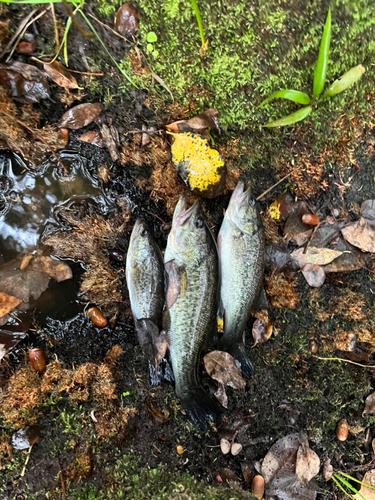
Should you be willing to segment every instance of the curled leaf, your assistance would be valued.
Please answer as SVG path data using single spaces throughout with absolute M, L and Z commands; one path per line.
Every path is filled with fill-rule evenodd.
M 361 64 L 352 68 L 338 79 L 333 82 L 333 83 L 325 93 L 324 96 L 333 96 L 337 94 L 342 92 L 348 88 L 354 83 L 360 79 L 365 71 L 365 69 Z
M 298 479 L 301 484 L 306 485 L 313 478 L 319 473 L 320 465 L 320 460 L 318 456 L 314 451 L 310 449 L 308 445 L 303 442 L 299 447 L 297 454 L 296 463 L 296 468 L 295 472 Z
M 329 8 L 328 12 L 321 41 L 319 53 L 314 75 L 313 95 L 316 97 L 321 93 L 324 87 L 329 57 L 329 53 L 331 34 L 331 11 Z
M 254 343 L 253 347 L 258 344 L 266 342 L 271 336 L 272 335 L 273 327 L 272 321 L 268 320 L 269 321 L 263 321 L 260 319 L 256 319 L 253 325 L 252 330 L 252 334 L 254 339 Z
M 289 100 L 299 104 L 306 105 L 310 103 L 310 99 L 308 95 L 302 92 L 293 90 L 284 89 L 277 91 L 272 94 L 261 103 L 258 107 L 261 107 L 273 99 L 277 98 L 281 98 Z
M 66 128 L 76 130 L 86 126 L 98 118 L 102 110 L 103 106 L 101 103 L 84 103 L 86 104 L 81 104 L 74 107 L 69 110 L 63 115 L 58 124 L 59 128 Z
M 49 63 L 45 63 L 43 67 L 49 78 L 51 78 L 55 83 L 61 87 L 71 89 L 78 89 L 79 87 L 76 80 L 68 70 L 63 65 L 56 61 Z
M 290 125 L 302 120 L 312 112 L 312 108 L 311 106 L 307 106 L 291 114 L 279 119 L 272 122 L 267 123 L 267 124 L 263 126 L 267 128 L 271 128 Z
M 304 268 L 306 264 L 310 264 L 318 266 L 323 266 L 328 264 L 341 255 L 343 252 L 338 251 L 325 248 L 318 248 L 310 246 L 304 254 L 305 250 L 301 248 L 292 252 L 291 257 L 295 259 L 299 263 L 300 268 Z
M 229 386 L 235 389 L 245 389 L 246 383 L 242 377 L 239 368 L 238 368 L 234 359 L 230 354 L 220 351 L 212 351 L 204 356 L 203 360 L 205 368 L 209 376 L 215 380 L 217 380 L 219 384 L 218 389 L 215 395 L 221 404 L 226 408 L 228 400 L 225 390 L 225 386 Z
M 375 227 L 367 222 L 362 218 L 358 221 L 350 224 L 345 227 L 341 230 L 344 237 L 346 241 L 355 246 L 361 249 L 362 251 L 367 252 L 375 253 Z
M 173 123 L 165 126 L 168 131 L 174 133 L 178 133 L 191 132 L 201 134 L 206 134 L 207 128 L 216 129 L 220 134 L 219 119 L 219 114 L 217 110 L 212 108 L 209 108 L 202 113 L 193 117 L 188 120 L 180 120 Z

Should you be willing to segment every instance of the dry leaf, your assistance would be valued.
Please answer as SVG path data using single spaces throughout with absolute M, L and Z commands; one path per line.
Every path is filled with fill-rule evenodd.
M 180 120 L 173 123 L 165 126 L 168 131 L 174 133 L 180 133 L 191 132 L 201 134 L 205 134 L 207 131 L 207 129 L 216 129 L 220 135 L 221 131 L 219 125 L 219 114 L 216 109 L 210 108 L 202 113 L 188 120 Z
M 255 319 L 252 329 L 252 334 L 254 339 L 254 343 L 253 347 L 260 343 L 264 343 L 271 337 L 273 330 L 273 324 L 271 320 L 265 321 L 260 320 L 262 319 Z
M 304 268 L 305 264 L 311 264 L 321 266 L 328 264 L 340 256 L 343 252 L 338 251 L 325 248 L 318 248 L 309 246 L 305 254 L 304 251 L 306 250 L 302 248 L 296 250 L 292 252 L 291 257 L 295 259 L 299 263 L 300 268 Z
M 345 239 L 351 244 L 363 250 L 361 251 L 375 253 L 375 227 L 369 223 L 365 221 L 364 217 L 359 219 L 361 220 L 350 224 L 343 228 L 341 231 Z
M 361 204 L 361 215 L 365 221 L 372 225 L 375 225 L 375 200 L 367 200 Z
M 140 15 L 140 11 L 139 7 L 131 3 L 124 3 L 118 10 L 115 17 L 115 22 L 114 26 L 117 31 L 122 35 L 126 37 L 132 36 L 139 28 Z
M 366 398 L 365 403 L 365 408 L 363 412 L 363 415 L 367 414 L 371 415 L 375 413 L 375 392 L 373 392 Z
M 317 265 L 307 264 L 303 267 L 302 272 L 309 286 L 314 287 L 319 287 L 323 285 L 325 280 L 326 274 L 324 268 Z
M 363 496 L 366 500 L 375 500 L 375 489 L 369 488 L 365 486 L 361 485 L 359 492 L 359 494 L 356 494 L 352 497 L 356 500 L 363 500 Z M 371 470 L 367 472 L 366 473 L 364 477 L 363 476 L 362 482 L 366 484 L 375 488 L 375 470 Z
M 326 458 L 324 463 L 323 470 L 323 475 L 326 482 L 327 482 L 332 478 L 333 472 L 333 467 L 331 464 L 331 460 L 328 458 Z
M 76 80 L 70 72 L 63 65 L 56 61 L 51 62 L 53 63 L 46 63 L 43 65 L 44 69 L 48 76 L 50 78 L 58 85 L 61 87 L 71 89 L 78 89 L 79 87 Z
M 340 256 L 329 264 L 324 268 L 326 273 L 333 272 L 347 272 L 355 270 L 362 268 L 365 264 L 363 253 L 359 250 L 351 245 L 340 235 L 335 250 L 344 252 Z
M 320 460 L 317 454 L 312 450 L 305 444 L 301 444 L 299 448 L 297 453 L 296 464 L 296 468 L 295 472 L 298 479 L 301 484 L 306 485 L 313 478 L 319 473 L 320 465 Z
M 265 497 L 268 500 L 272 499 L 285 500 L 315 500 L 317 495 L 318 486 L 313 482 L 308 483 L 307 485 L 303 485 L 298 481 L 297 476 L 288 469 L 284 468 L 279 473 L 266 488 Z
M 214 394 L 215 396 L 223 407 L 226 408 L 228 408 L 228 398 L 226 393 L 224 384 L 219 382 L 217 391 Z
M 110 154 L 111 158 L 113 162 L 117 161 L 120 157 L 118 147 L 120 144 L 119 135 L 117 130 L 112 124 L 112 119 L 108 116 L 105 121 L 101 119 L 97 121 L 97 125 L 99 126 L 102 137 Z
M 294 473 L 297 454 L 299 448 L 301 444 L 309 445 L 306 437 L 297 433 L 293 433 L 278 440 L 270 449 L 263 460 L 261 472 L 266 484 L 270 483 L 280 469 L 285 467 L 290 468 Z
M 102 148 L 106 147 L 106 143 L 102 136 L 100 132 L 96 131 L 89 131 L 78 137 L 79 142 L 80 141 L 89 143 L 96 146 Z
M 86 104 L 81 104 L 74 107 L 69 110 L 63 115 L 58 124 L 59 128 L 66 128 L 76 130 L 86 126 L 96 120 L 99 116 L 102 110 L 103 106 L 101 103 L 84 103 Z
M 5 293 L 0 292 L 0 318 L 4 316 L 14 309 L 16 307 L 23 301 L 11 295 L 8 295 Z

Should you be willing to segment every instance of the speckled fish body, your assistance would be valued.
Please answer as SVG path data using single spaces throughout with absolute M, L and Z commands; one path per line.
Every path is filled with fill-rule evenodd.
M 244 182 L 240 181 L 237 185 L 231 197 L 218 237 L 218 247 L 220 271 L 220 307 L 219 314 L 224 320 L 224 332 L 219 342 L 219 348 L 232 354 L 241 365 L 242 371 L 251 373 L 253 369 L 251 362 L 246 353 L 243 343 L 243 335 L 251 310 L 255 306 L 263 286 L 264 258 L 265 247 L 263 227 L 249 188 L 245 190 Z
M 201 349 L 212 336 L 216 323 L 218 272 L 218 259 L 216 245 L 197 200 L 188 210 L 186 200 L 183 194 L 176 207 L 165 253 L 165 265 L 168 281 L 166 296 L 166 311 L 163 317 L 163 325 L 169 340 L 169 346 L 175 380 L 176 393 L 189 418 L 204 431 L 207 420 L 220 410 L 218 406 L 199 385 L 197 371 Z

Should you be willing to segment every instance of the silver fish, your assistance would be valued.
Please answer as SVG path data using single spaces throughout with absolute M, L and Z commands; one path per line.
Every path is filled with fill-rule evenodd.
M 224 332 L 219 342 L 219 349 L 229 352 L 241 365 L 243 372 L 253 373 L 252 364 L 246 352 L 243 342 L 243 336 L 246 324 L 249 318 L 251 309 L 255 307 L 257 301 L 262 292 L 263 280 L 265 245 L 263 227 L 254 201 L 251 197 L 251 188 L 245 189 L 244 182 L 239 181 L 231 197 L 218 237 L 218 247 L 220 271 L 220 304 L 219 315 L 224 319 Z
M 163 317 L 163 326 L 169 339 L 169 346 L 175 380 L 176 393 L 189 418 L 204 431 L 208 419 L 220 412 L 220 408 L 199 385 L 197 372 L 201 349 L 210 339 L 216 325 L 218 270 L 218 260 L 215 242 L 209 229 L 198 201 L 187 209 L 186 196 L 182 194 L 175 209 L 171 231 L 169 235 L 165 256 L 165 267 L 168 278 L 166 302 L 167 309 Z

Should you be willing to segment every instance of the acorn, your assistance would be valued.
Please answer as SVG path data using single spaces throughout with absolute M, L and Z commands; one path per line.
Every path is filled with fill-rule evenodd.
M 319 217 L 313 214 L 304 214 L 302 217 L 302 222 L 308 225 L 314 226 L 318 225 L 320 221 Z
M 89 318 L 90 318 L 94 325 L 101 328 L 106 326 L 108 322 L 107 321 L 102 312 L 96 307 L 91 307 L 87 310 L 87 314 Z
M 258 500 L 262 500 L 264 493 L 264 480 L 262 476 L 260 475 L 256 475 L 253 480 L 252 482 L 251 489 L 252 492 Z
M 337 425 L 336 429 L 336 433 L 337 439 L 341 441 L 345 441 L 348 437 L 349 431 L 349 425 L 347 421 L 345 420 L 340 420 Z
M 180 445 L 179 444 L 176 448 L 176 449 L 178 455 L 182 455 L 184 451 L 183 447 Z
M 29 353 L 29 359 L 31 364 L 35 371 L 39 373 L 43 373 L 46 368 L 46 360 L 44 354 L 40 349 L 36 348 L 32 349 Z
M 317 353 L 319 348 L 317 343 L 314 339 L 310 339 L 309 342 L 308 347 L 309 345 L 309 349 L 312 355 Z

